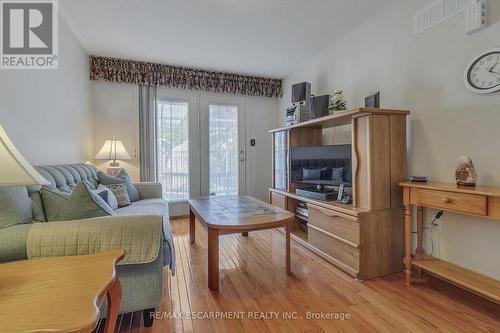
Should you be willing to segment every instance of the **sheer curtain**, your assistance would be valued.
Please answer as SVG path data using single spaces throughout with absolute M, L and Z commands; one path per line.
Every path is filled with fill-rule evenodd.
M 156 152 L 156 146 L 157 136 L 156 129 L 157 107 L 157 96 L 158 88 L 155 86 L 139 86 L 139 136 L 140 158 L 140 180 L 143 182 L 150 182 L 157 181 Z

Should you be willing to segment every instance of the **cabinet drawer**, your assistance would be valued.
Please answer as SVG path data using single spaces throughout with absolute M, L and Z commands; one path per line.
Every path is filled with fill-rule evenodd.
M 487 196 L 469 194 L 443 191 L 426 189 L 412 188 L 411 196 L 413 204 L 432 207 L 440 209 L 460 212 L 478 215 L 487 215 Z
M 278 193 L 272 192 L 270 197 L 271 201 L 270 204 L 281 208 L 281 209 L 286 210 L 286 198 L 285 196 Z
M 357 271 L 359 271 L 359 249 L 349 245 L 333 237 L 323 230 L 313 225 L 308 224 L 308 243 L 339 261 Z
M 353 242 L 359 245 L 359 224 L 356 218 L 347 216 L 339 213 L 310 204 L 308 204 L 309 216 L 308 223 Z

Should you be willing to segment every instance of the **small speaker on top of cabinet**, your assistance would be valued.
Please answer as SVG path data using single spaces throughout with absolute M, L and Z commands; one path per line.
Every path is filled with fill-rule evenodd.
M 325 116 L 329 114 L 329 112 L 328 108 L 330 99 L 330 95 L 323 95 L 321 96 L 316 96 L 311 98 L 311 107 L 310 118 L 312 119 L 319 118 Z
M 292 98 L 291 102 L 294 103 L 304 102 L 308 100 L 309 100 L 311 92 L 311 84 L 307 82 L 303 82 L 296 84 L 292 85 Z
M 380 92 L 378 92 L 376 93 L 366 97 L 365 100 L 365 107 L 368 108 L 380 108 Z

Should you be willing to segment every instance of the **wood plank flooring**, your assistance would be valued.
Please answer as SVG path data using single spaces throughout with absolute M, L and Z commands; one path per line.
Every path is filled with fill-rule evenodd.
M 197 224 L 197 240 L 194 246 L 189 245 L 188 219 L 172 220 L 172 227 L 177 253 L 177 273 L 165 286 L 163 302 L 158 310 L 163 317 L 170 315 L 180 317 L 175 319 L 156 319 L 153 328 L 143 328 L 141 313 L 126 314 L 120 317 L 117 327 L 120 332 L 304 332 L 500 332 L 500 306 L 430 277 L 428 282 L 405 286 L 402 273 L 363 282 L 357 282 L 318 257 L 292 242 L 292 276 L 286 276 L 284 262 L 285 251 L 283 233 L 273 230 L 250 233 L 250 237 L 235 235 L 222 236 L 220 246 L 220 293 L 210 291 L 207 287 L 207 258 L 206 233 L 201 225 Z M 342 319 L 306 318 L 308 312 L 316 314 L 320 313 L 350 317 Z M 241 314 L 239 318 L 194 319 L 187 317 L 190 313 L 199 317 Z M 256 319 L 249 319 L 250 314 Z M 286 314 L 293 318 L 285 318 Z

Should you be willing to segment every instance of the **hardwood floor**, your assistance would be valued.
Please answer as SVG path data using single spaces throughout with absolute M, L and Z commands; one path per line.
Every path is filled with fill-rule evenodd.
M 292 242 L 292 276 L 285 276 L 283 234 L 274 230 L 269 230 L 251 233 L 249 237 L 238 235 L 222 236 L 220 246 L 220 292 L 211 292 L 207 286 L 207 260 L 206 231 L 197 223 L 197 237 L 195 246 L 189 246 L 188 219 L 172 220 L 172 226 L 177 253 L 177 271 L 170 284 L 171 301 L 169 297 L 169 285 L 165 283 L 164 300 L 158 311 L 162 315 L 184 315 L 185 317 L 174 319 L 156 319 L 153 328 L 142 328 L 142 318 L 140 313 L 128 314 L 121 317 L 117 325 L 119 332 L 349 332 L 500 332 L 500 306 L 429 277 L 429 283 L 416 283 L 406 287 L 402 273 L 363 282 L 357 282 L 318 257 Z M 186 316 L 189 312 L 199 316 L 239 314 L 246 318 L 235 319 L 191 319 Z M 307 312 L 344 315 L 350 319 L 306 319 Z M 277 316 L 277 319 L 247 319 L 251 313 L 254 317 Z M 285 319 L 286 314 L 302 319 Z

